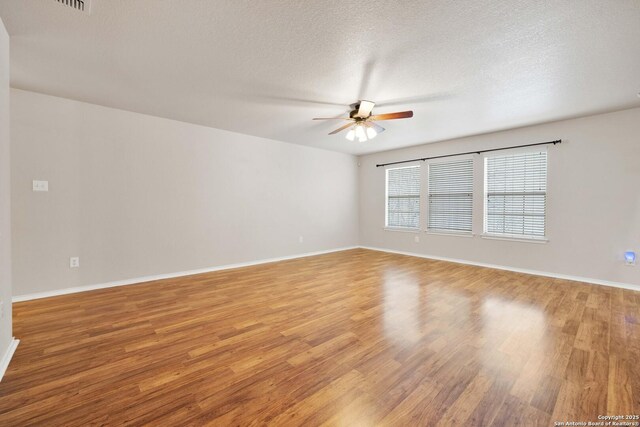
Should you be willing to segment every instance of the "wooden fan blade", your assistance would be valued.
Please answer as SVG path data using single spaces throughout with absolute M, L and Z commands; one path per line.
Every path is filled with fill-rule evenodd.
M 379 134 L 385 130 L 386 129 L 376 123 L 368 121 L 366 121 L 365 124 L 366 126 L 374 128 L 378 134 Z
M 359 106 L 359 110 L 355 116 L 361 118 L 366 118 L 370 116 L 372 110 L 375 105 L 375 103 L 373 102 L 364 100 L 360 100 Z
M 352 121 L 355 119 L 349 118 L 314 118 L 311 120 L 345 120 Z
M 405 112 L 400 112 L 383 114 L 375 115 L 370 117 L 371 120 L 387 120 L 398 119 L 409 118 L 413 117 L 413 111 L 403 111 Z
M 332 135 L 341 132 L 341 131 L 346 129 L 354 125 L 352 124 L 354 123 L 349 123 L 329 133 L 329 135 Z

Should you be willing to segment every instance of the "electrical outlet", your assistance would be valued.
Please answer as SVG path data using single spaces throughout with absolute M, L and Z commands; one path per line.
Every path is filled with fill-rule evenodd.
M 48 190 L 48 181 L 34 180 L 33 179 L 32 185 L 33 191 L 36 192 L 47 192 Z
M 300 235 L 298 241 L 299 239 L 299 243 L 303 243 L 304 239 L 302 235 Z
M 415 235 L 417 236 L 414 236 L 414 241 L 415 243 L 419 243 L 420 239 L 419 236 Z
M 80 264 L 79 257 L 70 257 L 70 268 L 79 268 Z

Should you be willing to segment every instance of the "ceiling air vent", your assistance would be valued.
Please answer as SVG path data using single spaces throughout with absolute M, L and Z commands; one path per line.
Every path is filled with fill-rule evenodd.
M 77 10 L 78 11 L 83 12 L 88 14 L 90 11 L 90 6 L 91 0 L 56 0 L 59 4 L 65 5 Z

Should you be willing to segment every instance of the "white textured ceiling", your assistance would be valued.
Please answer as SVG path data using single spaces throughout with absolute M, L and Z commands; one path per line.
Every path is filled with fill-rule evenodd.
M 636 0 L 490 0 L 461 1 L 303 0 L 93 0 L 92 13 L 87 16 L 50 0 L 0 0 L 0 14 L 11 35 L 11 86 L 98 104 L 300 144 L 359 154 L 640 105 L 640 1 Z M 348 142 L 343 135 L 327 136 L 340 122 L 311 122 L 312 117 L 344 115 L 358 98 L 378 102 L 375 113 L 414 109 L 415 118 L 386 122 L 387 132 L 366 143 Z

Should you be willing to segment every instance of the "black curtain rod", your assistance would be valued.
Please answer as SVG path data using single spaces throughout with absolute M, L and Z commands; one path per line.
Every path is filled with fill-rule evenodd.
M 557 140 L 537 143 L 514 146 L 499 148 L 480 150 L 461 153 L 419 158 L 408 160 L 378 164 L 377 163 L 376 167 L 382 167 L 386 166 L 413 162 L 420 161 L 457 156 L 472 154 L 479 154 L 489 152 L 511 149 L 528 147 L 553 144 L 554 145 L 562 143 L 562 139 Z

